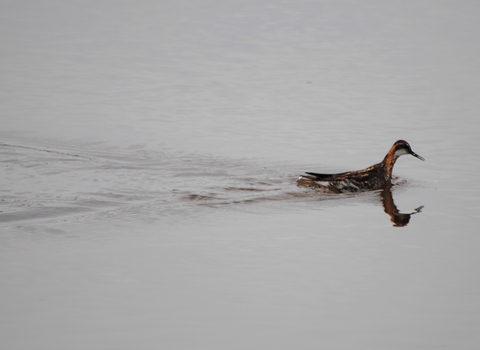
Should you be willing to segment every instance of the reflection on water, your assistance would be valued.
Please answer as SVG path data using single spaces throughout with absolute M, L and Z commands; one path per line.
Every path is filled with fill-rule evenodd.
M 381 191 L 382 202 L 384 207 L 385 212 L 390 216 L 391 220 L 395 227 L 402 227 L 407 226 L 410 220 L 412 214 L 416 214 L 421 212 L 424 207 L 423 205 L 417 208 L 411 213 L 401 213 L 395 204 L 393 197 L 391 188 L 393 187 L 390 183 L 386 188 Z
M 379 192 L 381 196 L 384 210 L 390 217 L 391 222 L 393 222 L 395 227 L 400 227 L 407 226 L 410 220 L 412 214 L 420 213 L 424 206 L 417 207 L 412 213 L 401 213 L 395 204 L 392 193 L 393 184 L 390 181 L 385 188 Z M 338 195 L 336 193 L 331 191 L 326 187 L 308 178 L 300 177 L 297 181 L 297 186 L 300 187 L 312 190 L 312 193 L 316 193 L 320 198 L 325 199 Z M 352 196 L 362 196 L 366 191 L 360 192 L 351 193 Z M 404 185 L 406 181 L 402 181 L 397 185 Z

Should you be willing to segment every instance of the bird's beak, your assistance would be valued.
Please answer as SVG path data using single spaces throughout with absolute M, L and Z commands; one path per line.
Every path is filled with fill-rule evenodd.
M 425 161 L 425 159 L 419 155 L 412 151 L 411 154 L 413 156 L 423 161 Z

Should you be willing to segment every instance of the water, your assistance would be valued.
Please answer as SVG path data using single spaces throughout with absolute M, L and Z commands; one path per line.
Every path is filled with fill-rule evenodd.
M 288 1 L 204 1 L 161 3 L 143 1 L 60 3 L 7 2 L 1 14 L 0 165 L 0 342 L 5 349 L 118 349 L 143 348 L 214 349 L 317 348 L 360 349 L 449 348 L 478 349 L 479 343 L 480 282 L 477 276 L 479 238 L 475 225 L 479 218 L 479 91 L 478 5 L 474 2 Z M 296 186 L 296 177 L 304 171 L 333 172 L 360 169 L 379 162 L 397 139 L 405 139 L 427 162 L 405 156 L 395 164 L 396 185 L 392 191 L 345 195 L 323 194 Z

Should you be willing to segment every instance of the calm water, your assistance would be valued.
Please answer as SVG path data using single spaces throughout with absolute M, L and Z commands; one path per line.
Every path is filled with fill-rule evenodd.
M 480 219 L 480 152 L 480 79 L 479 6 L 476 2 L 358 1 L 200 1 L 192 2 L 110 1 L 56 2 L 8 1 L 0 14 L 0 103 L 0 345 L 6 349 L 373 349 L 477 349 L 480 345 L 480 280 L 478 276 L 480 237 L 474 224 Z M 391 191 L 329 196 L 296 186 L 296 177 L 304 171 L 333 172 L 360 169 L 380 161 L 396 139 L 405 139 L 427 162 L 403 156 L 395 166 L 396 184 Z

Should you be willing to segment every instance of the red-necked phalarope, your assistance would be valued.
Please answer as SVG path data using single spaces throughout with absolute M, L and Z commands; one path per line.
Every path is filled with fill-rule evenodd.
M 391 148 L 385 157 L 382 162 L 362 170 L 333 174 L 323 174 L 307 172 L 298 179 L 298 184 L 307 187 L 317 187 L 327 189 L 335 193 L 367 191 L 381 189 L 391 182 L 393 167 L 396 161 L 400 156 L 409 154 L 423 161 L 426 159 L 413 152 L 409 144 L 403 140 L 398 140 Z

